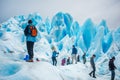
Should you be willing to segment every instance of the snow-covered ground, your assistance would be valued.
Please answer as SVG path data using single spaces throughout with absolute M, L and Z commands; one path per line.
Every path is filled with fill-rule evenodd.
M 109 31 L 105 20 L 102 21 L 99 25 L 95 25 L 92 21 L 91 19 L 86 20 L 86 21 L 81 27 L 78 22 L 74 20 L 70 14 L 66 13 L 59 12 L 54 16 L 52 20 L 51 20 L 47 18 L 44 22 L 41 17 L 38 13 L 31 14 L 27 16 L 23 16 L 23 15 L 13 17 L 4 23 L 1 24 L 0 31 L 0 80 L 110 80 L 110 72 L 108 68 L 108 64 L 109 60 L 112 56 L 116 56 L 115 64 L 117 68 L 116 71 L 116 75 L 115 80 L 120 80 L 120 32 L 120 28 L 117 29 L 113 31 Z M 26 26 L 29 19 L 35 20 L 34 24 L 35 24 L 37 28 L 39 33 L 37 37 L 37 41 L 34 46 L 34 62 L 32 63 L 25 62 L 24 59 L 27 54 L 25 37 L 23 31 Z M 77 46 L 78 52 L 80 56 L 80 61 L 81 61 L 76 64 L 72 64 L 63 66 L 61 66 L 61 59 L 71 57 L 71 49 L 73 44 Z M 96 54 L 96 60 L 95 58 L 96 68 L 96 79 L 93 78 L 88 75 L 91 70 L 91 67 L 89 61 L 92 54 Z M 58 61 L 57 67 L 52 65 L 51 57 L 52 53 L 51 46 L 55 46 L 59 52 L 60 53 L 57 59 Z M 86 52 L 87 62 L 86 64 L 82 64 L 82 56 L 84 52 Z M 40 59 L 40 62 L 35 61 L 36 57 Z
M 89 63 L 88 63 L 84 65 L 84 64 L 80 62 L 76 64 L 72 64 L 64 66 L 57 66 L 57 67 L 52 65 L 51 63 L 45 61 L 35 62 L 31 63 L 23 61 L 11 59 L 6 57 L 0 56 L 0 61 L 1 59 L 0 66 L 0 80 L 109 80 L 110 78 L 110 72 L 107 73 L 103 75 L 100 75 L 97 71 L 96 76 L 97 78 L 95 79 L 91 77 L 88 75 L 91 70 Z M 117 70 L 116 73 L 117 76 L 115 80 L 119 80 L 120 78 L 120 71 Z

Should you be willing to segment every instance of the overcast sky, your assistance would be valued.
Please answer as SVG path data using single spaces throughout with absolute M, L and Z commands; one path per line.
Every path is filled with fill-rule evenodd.
M 99 24 L 102 19 L 106 20 L 107 22 L 108 27 L 110 27 L 112 29 L 117 29 L 115 28 L 120 27 L 120 0 L 0 0 L 0 23 L 1 23 L 5 21 L 11 17 L 17 15 L 26 15 L 30 13 L 37 12 L 39 12 L 42 18 L 45 19 L 47 16 L 51 18 L 58 12 L 62 11 L 62 12 L 71 14 L 72 17 L 79 22 L 80 26 L 81 25 L 85 22 L 86 19 L 91 18 L 95 24 Z

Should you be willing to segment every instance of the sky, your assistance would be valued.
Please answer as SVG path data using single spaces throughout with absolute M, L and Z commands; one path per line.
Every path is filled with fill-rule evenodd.
M 115 28 L 120 27 L 120 0 L 0 0 L 0 23 L 7 21 L 9 18 L 18 15 L 29 15 L 27 14 L 36 12 L 40 13 L 41 16 L 44 20 L 47 17 L 52 18 L 56 13 L 60 12 L 67 13 L 71 14 L 71 15 L 74 19 L 74 20 L 78 21 L 81 26 L 88 18 L 91 18 L 95 24 L 99 24 L 103 19 L 107 21 L 107 24 L 110 29 L 117 29 Z

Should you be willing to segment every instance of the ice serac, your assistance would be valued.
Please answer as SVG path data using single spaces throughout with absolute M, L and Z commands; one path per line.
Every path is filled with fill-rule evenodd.
M 51 24 L 51 29 L 52 29 L 50 34 L 53 35 L 54 39 L 54 41 L 58 42 L 59 41 L 66 35 L 63 35 L 63 30 L 65 30 L 66 26 L 65 28 L 64 19 L 64 13 L 60 12 L 56 14 L 53 18 Z
M 42 21 L 42 18 L 39 13 L 31 13 L 30 15 L 29 13 L 27 20 L 31 20 L 30 19 L 34 21 L 33 24 L 36 25 L 41 22 L 39 21 Z
M 120 52 L 120 27 L 116 29 L 113 33 L 113 39 L 115 43 L 115 44 L 119 50 Z
M 57 27 L 64 26 L 64 13 L 60 12 L 58 13 L 54 16 L 52 20 L 51 25 L 52 28 Z
M 20 15 L 18 16 L 14 16 L 14 19 L 18 21 L 20 23 L 26 20 L 27 16 L 26 18 L 25 15 Z
M 71 39 L 73 39 L 68 37 L 70 36 L 66 35 L 62 40 L 57 43 L 57 46 L 59 50 L 65 50 L 69 51 L 71 49 L 72 43 L 73 43 Z
M 6 31 L 9 32 L 13 32 L 17 30 L 19 29 L 17 28 L 21 29 L 18 27 L 19 23 L 19 22 L 13 18 L 10 18 L 7 22 L 3 23 L 1 29 Z
M 102 53 L 102 42 L 104 35 L 104 27 L 102 26 L 100 27 L 99 27 L 95 36 L 95 37 L 91 43 L 91 45 L 87 53 L 87 54 L 91 56 L 93 54 L 97 55 L 96 56 L 96 58 L 100 57 Z
M 71 26 L 73 22 L 73 18 L 72 17 L 70 14 L 66 13 L 64 16 L 64 21 L 66 25 L 66 30 L 67 34 L 71 37 L 72 36 L 70 32 Z
M 65 27 L 56 27 L 52 29 L 50 34 L 54 39 L 55 42 L 59 42 L 60 40 L 66 36 L 66 32 Z
M 106 35 L 109 31 L 106 21 L 107 20 L 102 20 L 99 25 L 100 26 L 104 26 L 104 35 Z
M 77 37 L 75 42 L 76 46 L 80 47 L 81 48 L 83 52 L 87 52 L 86 46 L 85 46 L 82 34 L 82 32 L 80 33 L 79 34 Z
M 94 25 L 91 19 L 87 19 L 85 23 L 84 22 L 82 30 L 83 34 L 82 33 L 83 37 L 84 43 L 87 49 L 88 50 L 90 46 L 92 41 L 96 34 L 96 30 Z
M 78 22 L 76 20 L 72 25 L 70 29 L 70 32 L 71 36 L 75 36 L 79 35 L 80 31 L 80 27 Z
M 118 52 L 118 55 L 116 57 L 116 61 L 115 62 L 116 66 L 120 72 L 120 65 L 119 67 L 120 63 L 120 52 Z
M 45 26 L 48 34 L 50 34 L 51 30 L 51 23 L 49 18 L 47 17 L 45 21 Z
M 107 24 L 105 20 L 102 20 L 99 25 L 98 27 L 99 27 L 103 26 L 104 28 L 104 37 L 102 41 L 102 49 L 104 53 L 106 53 L 110 47 L 112 43 L 113 39 L 112 32 L 109 31 Z
M 51 24 L 51 29 L 52 27 L 51 34 L 53 34 L 55 37 L 55 41 L 58 42 L 59 41 L 68 34 L 70 36 L 71 33 L 70 32 L 71 27 L 70 29 L 72 22 L 72 17 L 67 13 L 65 14 L 61 12 L 57 13 L 53 18 Z
M 102 42 L 102 48 L 104 53 L 106 53 L 110 47 L 112 43 L 113 39 L 112 34 L 112 32 L 107 33 L 104 37 L 104 38 Z
M 72 36 L 73 44 L 81 48 L 83 52 L 86 52 L 87 51 L 86 47 L 84 43 L 83 37 L 82 33 L 83 35 L 82 28 L 76 20 L 75 23 L 74 21 L 71 27 L 70 34 Z M 73 37 L 74 35 L 74 39 Z
M 0 38 L 3 36 L 4 32 L 3 30 L 0 30 Z
M 111 58 L 113 56 L 119 55 L 118 54 L 118 53 L 120 50 L 120 28 L 119 28 L 114 31 L 113 32 L 113 40 L 111 45 L 107 52 L 108 57 Z

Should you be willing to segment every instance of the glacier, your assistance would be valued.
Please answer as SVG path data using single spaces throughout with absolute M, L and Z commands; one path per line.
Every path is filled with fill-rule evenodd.
M 90 70 L 90 67 L 89 60 L 92 54 L 96 54 L 96 58 L 95 60 L 97 68 L 97 72 L 96 73 L 98 77 L 96 80 L 108 80 L 110 77 L 110 72 L 108 69 L 108 62 L 111 57 L 114 56 L 116 57 L 115 64 L 117 66 L 116 75 L 116 80 L 120 80 L 120 64 L 119 60 L 120 54 L 120 27 L 114 30 L 110 31 L 107 25 L 107 21 L 103 20 L 99 24 L 95 24 L 90 18 L 88 19 L 81 25 L 75 20 L 73 18 L 69 13 L 59 12 L 55 14 L 51 20 L 48 16 L 44 21 L 42 18 L 39 13 L 31 13 L 27 15 L 20 15 L 12 17 L 8 20 L 5 22 L 0 24 L 0 76 L 0 80 L 49 80 L 47 79 L 56 80 L 92 80 L 94 79 L 90 78 L 88 74 Z M 24 62 L 24 58 L 27 54 L 25 37 L 23 31 L 25 28 L 29 19 L 31 19 L 35 22 L 33 24 L 37 27 L 38 31 L 39 34 L 37 38 L 37 42 L 35 43 L 34 50 L 35 58 L 39 58 L 41 62 L 29 63 Z M 61 59 L 71 57 L 72 47 L 72 45 L 76 45 L 78 50 L 78 54 L 80 55 L 80 60 L 81 62 L 77 64 L 61 66 Z M 57 67 L 52 66 L 51 56 L 52 54 L 51 46 L 55 46 L 57 50 L 60 53 L 58 59 L 57 57 L 58 63 Z M 86 53 L 87 57 L 87 61 L 86 65 L 82 64 L 82 56 L 84 52 Z M 48 75 L 48 77 L 45 76 Z

